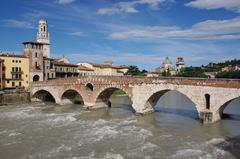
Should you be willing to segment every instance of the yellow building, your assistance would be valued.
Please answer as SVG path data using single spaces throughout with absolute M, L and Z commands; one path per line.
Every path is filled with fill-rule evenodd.
M 29 87 L 29 58 L 26 57 L 22 55 L 8 54 L 0 54 L 0 59 L 3 60 L 2 67 L 2 86 L 1 84 L 2 89 L 14 89 L 16 88 L 23 89 L 27 90 Z
M 104 64 L 97 64 L 86 62 L 81 62 L 77 64 L 79 67 L 83 67 L 88 68 L 94 71 L 92 72 L 90 72 L 92 73 L 87 75 L 92 75 L 109 76 L 122 76 L 127 72 L 128 68 L 129 67 L 124 65 L 122 66 L 113 66 L 113 62 L 111 61 L 105 61 Z

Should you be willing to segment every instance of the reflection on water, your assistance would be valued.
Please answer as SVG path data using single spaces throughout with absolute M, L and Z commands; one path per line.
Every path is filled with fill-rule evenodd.
M 175 159 L 206 159 L 210 158 L 221 159 L 228 159 L 240 158 L 239 154 L 240 144 L 240 121 L 233 118 L 228 118 L 214 124 L 206 125 L 202 125 L 198 120 L 198 115 L 194 104 L 188 99 L 181 94 L 175 92 L 171 92 L 164 95 L 157 104 L 156 108 L 157 112 L 146 116 L 135 116 L 132 112 L 134 111 L 130 105 L 130 100 L 125 97 L 113 97 L 111 100 L 113 104 L 111 109 L 101 109 L 90 111 L 84 111 L 80 105 L 67 105 L 61 106 L 52 104 L 34 103 L 29 105 L 0 107 L 0 157 L 4 159 L 13 159 L 17 158 L 24 159 L 52 158 L 83 159 L 90 158 L 125 159 L 152 159 L 162 158 Z M 231 110 L 226 110 L 231 114 L 237 114 L 234 112 L 240 112 L 238 100 L 231 103 Z

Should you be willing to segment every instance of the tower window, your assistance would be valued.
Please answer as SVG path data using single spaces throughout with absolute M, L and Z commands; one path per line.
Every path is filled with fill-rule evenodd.
M 43 29 L 45 33 L 45 28 L 46 30 L 45 25 L 43 28 Z
M 37 51 L 35 54 L 35 57 L 37 57 Z

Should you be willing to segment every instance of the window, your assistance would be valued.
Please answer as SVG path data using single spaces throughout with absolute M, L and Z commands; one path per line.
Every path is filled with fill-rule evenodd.
M 205 94 L 206 105 L 206 109 L 210 109 L 210 95 L 209 94 Z
M 36 59 L 38 56 L 36 51 L 35 54 Z
M 47 78 L 49 78 L 49 73 L 47 73 Z
M 16 63 L 18 63 L 18 60 L 16 60 Z
M 39 67 L 38 66 L 38 63 L 36 61 L 35 63 L 35 68 Z
M 7 80 L 7 83 L 9 83 L 9 80 Z
M 19 60 L 19 63 L 21 63 L 21 60 Z
M 12 72 L 16 71 L 15 70 L 14 66 L 13 68 L 12 66 Z
M 14 87 L 15 86 L 15 82 L 12 82 L 12 87 Z
M 5 71 L 5 66 L 3 66 L 3 71 Z
M 18 72 L 18 67 L 14 68 L 16 69 L 16 72 Z
M 27 77 L 28 77 L 28 75 L 24 76 Z
M 22 86 L 22 84 L 23 83 L 19 82 L 19 86 Z
M 12 63 L 16 62 L 14 61 L 16 60 L 12 60 Z

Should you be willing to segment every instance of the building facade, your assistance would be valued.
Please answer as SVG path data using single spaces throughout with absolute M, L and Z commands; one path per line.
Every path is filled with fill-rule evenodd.
M 176 68 L 177 72 L 180 72 L 182 68 L 186 67 L 185 66 L 184 58 L 182 57 L 178 57 L 176 63 Z
M 76 65 L 68 63 L 69 62 L 64 60 L 66 59 L 55 59 L 53 62 L 53 64 L 55 68 L 56 79 L 57 78 L 62 78 L 73 77 L 77 77 L 79 74 L 78 69 L 78 65 Z
M 44 56 L 44 64 L 43 62 L 44 71 L 43 76 L 44 80 L 49 80 L 54 79 L 56 78 L 56 74 L 54 62 L 54 59 L 49 58 L 45 58 Z
M 162 66 L 155 68 L 155 72 L 159 74 L 163 74 L 165 72 L 169 72 L 171 76 L 172 75 L 176 75 L 176 71 L 172 64 L 172 62 L 167 56 L 166 59 L 163 61 Z
M 97 64 L 86 62 L 81 62 L 76 65 L 90 69 L 94 71 L 90 74 L 92 75 L 96 75 L 113 76 L 122 76 L 127 72 L 128 68 L 128 66 L 113 66 L 113 62 L 111 61 L 105 61 L 104 64 Z
M 35 41 L 28 41 L 23 43 L 24 45 L 24 56 L 28 57 L 29 59 L 29 64 L 30 78 L 29 76 L 30 82 L 38 81 L 42 81 L 44 77 L 43 76 L 44 72 L 43 61 L 43 44 Z
M 18 88 L 20 89 L 24 89 L 28 90 L 29 86 L 29 58 L 23 55 L 5 54 L 0 54 L 0 58 L 2 62 L 2 68 L 1 73 L 2 71 L 1 77 L 2 75 L 1 82 L 1 88 L 4 89 L 14 89 Z

